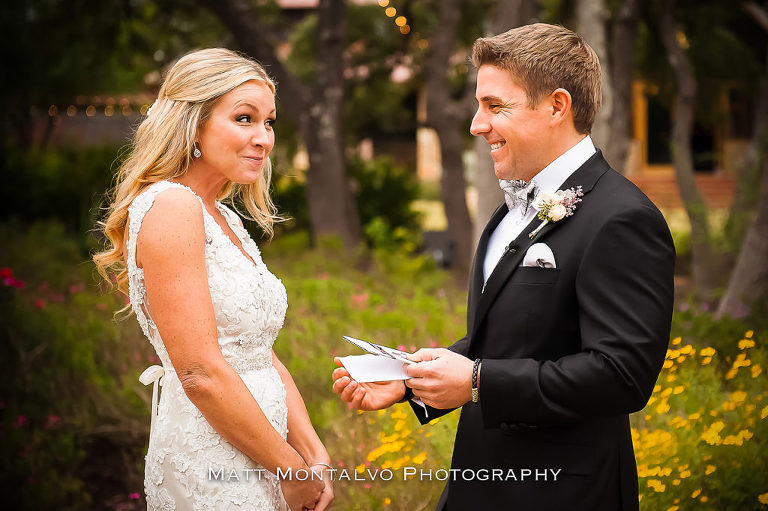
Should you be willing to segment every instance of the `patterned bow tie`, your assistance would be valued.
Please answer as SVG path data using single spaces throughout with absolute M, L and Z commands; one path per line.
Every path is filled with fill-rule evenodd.
M 499 186 L 504 191 L 505 201 L 510 211 L 519 205 L 521 206 L 521 213 L 523 218 L 526 216 L 539 191 L 538 185 L 533 180 L 529 183 L 523 180 L 505 180 L 499 179 Z

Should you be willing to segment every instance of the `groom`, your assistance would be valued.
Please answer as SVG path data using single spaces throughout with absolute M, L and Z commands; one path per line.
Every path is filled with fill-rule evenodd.
M 478 69 L 476 99 L 479 105 L 471 126 L 472 135 L 485 137 L 490 146 L 496 175 L 505 189 L 506 202 L 494 213 L 479 241 L 471 276 L 466 336 L 447 349 L 421 349 L 411 357 L 422 362 L 406 366 L 408 381 L 357 384 L 342 367 L 334 371 L 334 391 L 359 410 L 381 409 L 404 399 L 420 398 L 428 408 L 410 403 L 422 424 L 461 406 L 452 462 L 452 472 L 437 509 L 447 510 L 638 510 L 638 483 L 628 415 L 646 406 L 666 354 L 672 312 L 674 249 L 668 228 L 660 212 L 641 191 L 610 167 L 588 137 L 601 101 L 601 68 L 594 51 L 576 34 L 560 26 L 534 24 L 476 41 L 471 59 Z M 549 209 L 549 220 L 541 229 L 537 215 L 547 213 L 542 198 L 559 201 L 567 189 L 582 192 L 581 201 Z

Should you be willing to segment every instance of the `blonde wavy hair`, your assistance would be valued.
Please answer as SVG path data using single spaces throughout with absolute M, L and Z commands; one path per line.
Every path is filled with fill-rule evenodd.
M 254 80 L 261 82 L 275 94 L 275 85 L 260 64 L 231 50 L 220 48 L 212 48 L 192 52 L 180 58 L 168 71 L 155 102 L 137 129 L 127 157 L 120 166 L 114 188 L 110 194 L 106 217 L 97 227 L 107 238 L 106 249 L 92 256 L 98 271 L 111 287 L 115 281 L 118 290 L 128 295 L 128 281 L 123 249 L 125 242 L 129 204 L 150 185 L 157 182 L 181 177 L 186 173 L 191 163 L 197 131 L 209 117 L 214 106 L 220 97 L 247 81 Z M 217 200 L 240 200 L 250 215 L 243 215 L 256 222 L 269 237 L 273 234 L 273 223 L 278 220 L 275 207 L 269 195 L 271 176 L 271 162 L 267 157 L 261 177 L 257 182 L 246 185 L 228 182 L 217 196 Z

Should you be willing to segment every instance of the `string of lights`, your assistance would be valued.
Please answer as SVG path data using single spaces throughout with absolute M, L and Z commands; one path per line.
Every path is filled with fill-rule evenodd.
M 411 29 L 406 17 L 402 15 L 397 16 L 397 11 L 395 7 L 391 6 L 389 0 L 378 0 L 378 5 L 385 9 L 385 15 L 391 18 L 394 18 L 394 24 L 398 27 L 400 32 L 404 35 L 409 33 Z

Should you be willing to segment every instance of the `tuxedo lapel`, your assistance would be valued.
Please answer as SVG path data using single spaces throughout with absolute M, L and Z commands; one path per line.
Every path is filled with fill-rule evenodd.
M 490 235 L 507 213 L 508 209 L 505 203 L 502 203 L 492 215 L 481 234 L 473 263 L 469 289 L 468 332 L 472 331 L 474 320 L 474 312 L 477 308 L 477 304 L 482 292 L 484 281 L 484 263 L 487 251 L 487 247 Z
M 470 312 L 470 342 L 474 341 L 474 335 L 494 300 L 507 281 L 519 266 L 526 252 L 531 245 L 543 237 L 549 232 L 567 222 L 567 217 L 561 221 L 548 224 L 538 232 L 532 240 L 529 235 L 542 221 L 536 218 L 527 225 L 516 239 L 510 244 L 486 282 L 484 291 L 482 288 L 482 269 L 487 241 L 478 248 L 478 256 L 475 262 L 475 272 L 480 267 L 480 283 L 478 287 L 473 271 L 473 288 L 482 290 L 469 302 L 477 308 Z M 581 186 L 584 194 L 583 200 L 587 200 L 587 195 L 600 177 L 610 168 L 603 158 L 599 150 L 591 157 L 562 184 L 559 189 L 564 189 Z M 493 229 L 488 229 L 490 222 L 486 229 L 488 237 Z M 482 259 L 479 258 L 482 247 Z M 578 208 L 574 214 L 578 214 Z

